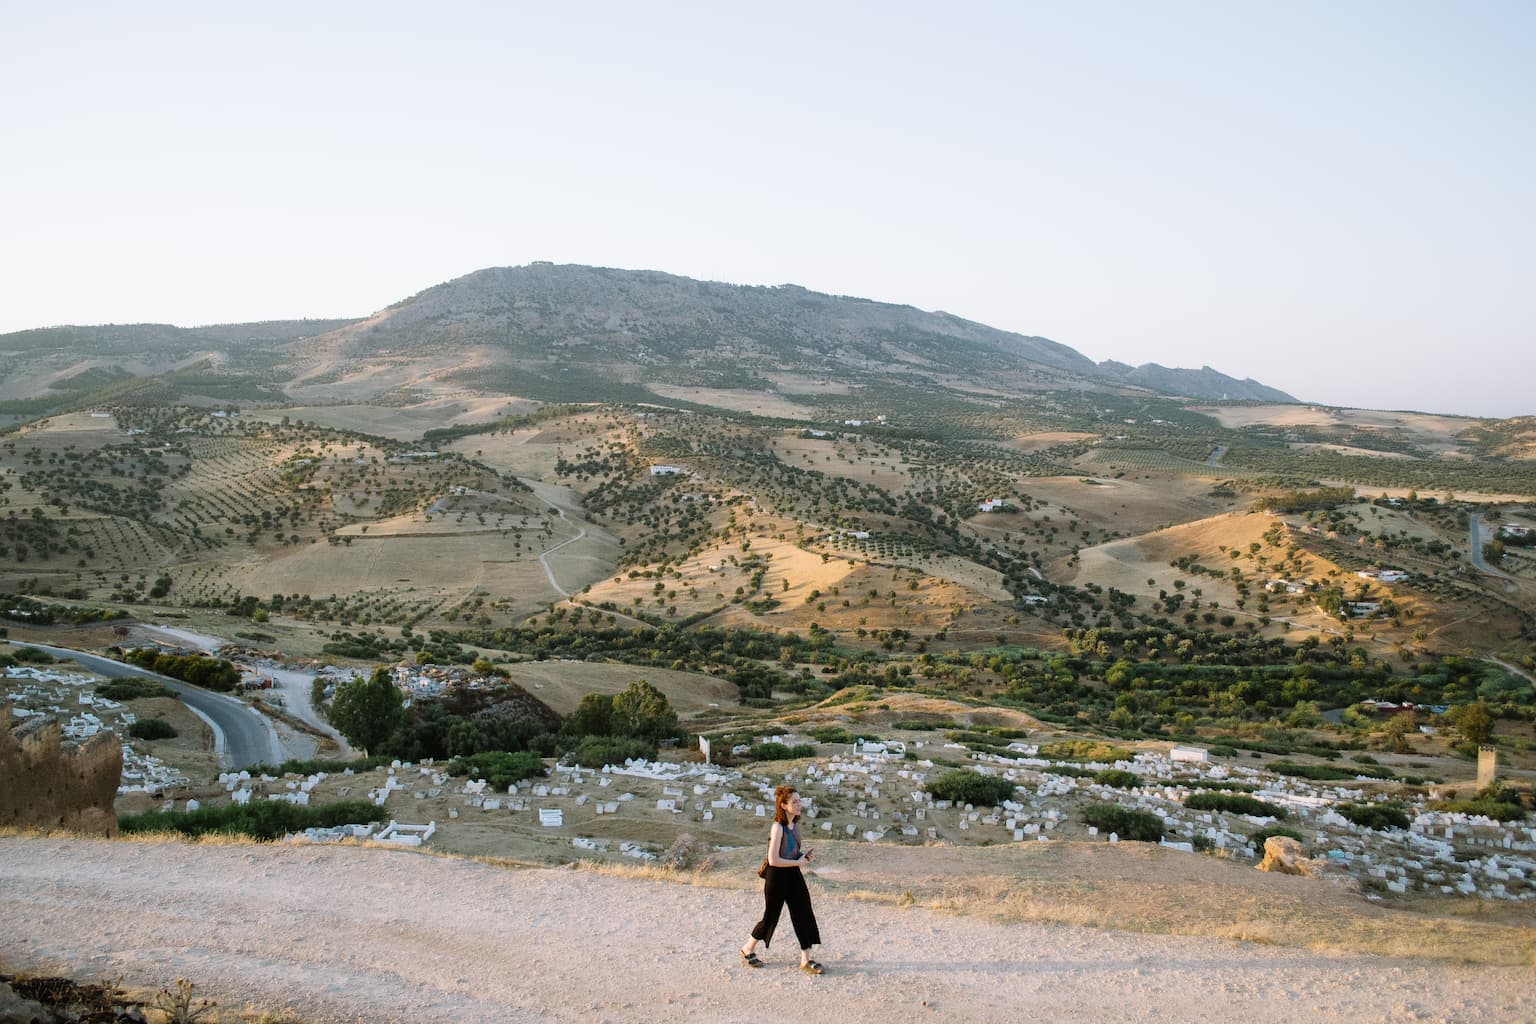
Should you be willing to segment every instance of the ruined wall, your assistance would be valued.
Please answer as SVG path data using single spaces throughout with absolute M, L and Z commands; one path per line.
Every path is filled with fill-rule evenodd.
M 122 745 L 114 733 L 101 732 L 80 744 L 64 744 L 59 722 L 39 717 L 18 721 L 7 704 L 0 705 L 0 826 L 65 830 L 111 836 L 118 832 L 114 804 L 122 772 Z

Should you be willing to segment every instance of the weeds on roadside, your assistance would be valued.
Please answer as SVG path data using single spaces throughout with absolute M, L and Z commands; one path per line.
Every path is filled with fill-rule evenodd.
M 161 989 L 152 1002 L 152 1008 L 166 1015 L 169 1024 L 195 1024 L 208 1018 L 214 1011 L 217 1004 L 206 999 L 194 999 L 194 983 L 186 979 L 176 979 L 170 987 Z

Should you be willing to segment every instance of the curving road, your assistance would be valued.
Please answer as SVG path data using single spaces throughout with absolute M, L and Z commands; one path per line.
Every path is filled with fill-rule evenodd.
M 28 642 L 26 646 L 36 647 L 61 658 L 72 660 L 108 678 L 141 677 L 153 678 L 171 690 L 195 713 L 210 725 L 215 734 L 215 749 L 224 768 L 239 770 L 259 763 L 278 764 L 288 758 L 288 753 L 269 720 L 249 705 L 233 697 L 203 689 L 99 655 L 37 643 Z
M 1470 547 L 1470 561 L 1473 567 L 1486 574 L 1508 581 L 1513 581 L 1514 577 L 1498 569 L 1489 566 L 1483 558 L 1482 552 L 1481 529 L 1481 513 L 1471 513 L 1469 517 Z
M 578 531 L 575 535 L 544 550 L 538 557 L 540 563 L 551 585 L 558 593 L 569 599 L 572 593 L 560 584 L 548 560 L 549 556 L 574 543 L 587 537 L 589 531 L 573 516 L 566 514 L 566 508 L 554 501 L 546 492 L 555 492 L 557 488 L 541 481 L 524 480 L 536 498 L 541 501 L 568 525 Z

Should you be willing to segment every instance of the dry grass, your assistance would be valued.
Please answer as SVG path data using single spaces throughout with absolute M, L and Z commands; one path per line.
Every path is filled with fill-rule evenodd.
M 571 714 L 588 693 L 617 694 L 637 680 L 644 679 L 658 688 L 675 708 L 685 714 L 716 706 L 733 710 L 739 709 L 739 692 L 734 684 L 706 674 L 618 664 L 565 661 L 530 661 L 516 663 L 511 670 L 513 680 L 561 715 Z
M 920 906 L 948 913 L 997 921 L 1034 921 L 1123 931 L 1207 937 L 1308 949 L 1346 951 L 1505 966 L 1536 965 L 1536 929 L 1507 919 L 1520 911 L 1470 909 L 1468 904 L 1427 902 L 1412 910 L 1371 904 L 1339 882 L 1260 873 L 1237 863 L 1134 843 L 1053 843 L 978 849 L 875 846 L 822 841 L 815 887 L 845 897 L 899 906 Z M 748 882 L 756 850 L 733 855 L 740 863 L 722 861 L 721 869 Z
M 1536 936 L 1526 908 L 1460 900 L 1379 906 L 1360 897 L 1341 879 L 1318 880 L 1261 873 L 1237 862 L 1168 850 L 1147 844 L 1058 842 L 979 848 L 855 843 L 821 839 L 812 885 L 820 895 L 917 908 L 1000 922 L 1037 922 L 1129 932 L 1215 938 L 1313 950 L 1329 950 L 1496 966 L 1536 966 Z M 755 845 L 705 857 L 696 868 L 682 870 L 569 856 L 560 867 L 652 883 L 750 891 L 760 885 L 752 874 L 760 854 Z M 468 853 L 352 841 L 348 844 L 399 855 L 418 854 L 470 861 L 508 870 L 549 869 L 549 851 L 524 857 L 484 852 Z M 274 844 L 236 836 L 183 837 L 176 834 L 137 834 L 116 840 L 134 844 L 269 847 Z M 0 829 L 0 836 L 42 837 L 38 830 Z
M 1368 903 L 1339 880 L 1316 880 L 1260 873 L 1237 863 L 1165 850 L 1148 844 L 1054 843 L 992 849 L 879 846 L 822 840 L 811 886 L 820 894 L 899 907 L 913 907 L 998 922 L 1034 922 L 1119 931 L 1212 938 L 1312 950 L 1362 953 L 1493 966 L 1536 966 L 1536 932 L 1514 912 L 1481 904 L 1429 902 L 1410 909 Z M 747 890 L 760 885 L 752 874 L 760 852 L 754 847 L 718 856 L 693 870 L 674 871 L 654 865 L 581 860 L 565 867 L 601 875 L 656 883 Z M 504 858 L 477 856 L 470 859 L 511 870 L 533 865 Z
M 675 386 L 652 382 L 646 385 L 647 389 L 658 396 L 759 415 L 797 419 L 812 418 L 817 411 L 812 407 L 792 401 L 774 393 L 760 390 L 726 389 Z

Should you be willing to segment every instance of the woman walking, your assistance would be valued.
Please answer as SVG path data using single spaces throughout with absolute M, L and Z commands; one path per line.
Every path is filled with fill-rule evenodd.
M 802 846 L 799 825 L 802 803 L 797 791 L 789 785 L 779 785 L 775 792 L 775 813 L 769 843 L 764 887 L 765 907 L 763 917 L 752 929 L 750 941 L 740 951 L 744 963 L 752 968 L 762 967 L 764 963 L 755 952 L 758 941 L 771 948 L 771 939 L 784 906 L 788 904 L 793 927 L 801 949 L 801 970 L 818 975 L 824 972 L 822 965 L 810 957 L 810 948 L 822 942 L 800 866 L 813 860 L 813 849 Z

